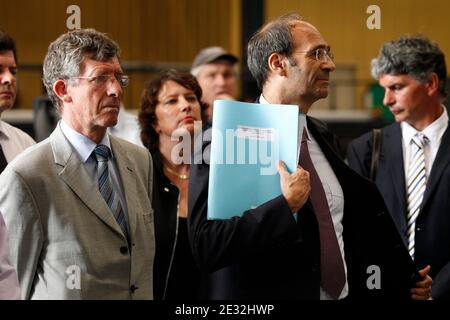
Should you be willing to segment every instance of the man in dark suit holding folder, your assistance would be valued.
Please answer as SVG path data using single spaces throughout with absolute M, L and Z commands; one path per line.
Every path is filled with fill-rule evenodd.
M 207 221 L 209 165 L 201 164 L 192 166 L 189 190 L 189 222 L 191 243 L 194 255 L 201 268 L 209 272 L 225 267 L 229 268 L 229 285 L 224 289 L 220 298 L 227 299 L 265 298 L 282 299 L 328 300 L 349 299 L 429 299 L 431 280 L 427 267 L 418 274 L 398 234 L 381 197 L 375 186 L 367 180 L 362 178 L 346 166 L 337 153 L 338 147 L 337 139 L 317 120 L 307 117 L 307 126 L 298 138 L 302 143 L 300 155 L 300 168 L 292 174 L 288 173 L 283 163 L 279 167 L 282 195 L 246 212 L 240 217 L 219 221 Z M 287 15 L 268 23 L 250 39 L 248 47 L 248 65 L 262 92 L 259 103 L 286 104 L 299 105 L 301 112 L 306 113 L 314 102 L 327 96 L 329 75 L 335 68 L 330 48 L 316 28 L 296 15 Z

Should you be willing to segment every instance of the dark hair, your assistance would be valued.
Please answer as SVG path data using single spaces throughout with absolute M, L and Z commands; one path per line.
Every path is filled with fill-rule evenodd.
M 257 82 L 259 89 L 262 90 L 264 85 L 267 80 L 269 71 L 268 64 L 268 58 L 273 53 L 279 53 L 284 55 L 288 58 L 290 65 L 295 65 L 295 61 L 291 57 L 293 47 L 291 30 L 293 26 L 293 22 L 305 20 L 300 15 L 292 13 L 280 17 L 264 26 L 255 33 L 248 42 L 248 54 L 247 63 L 250 71 Z
M 205 122 L 205 111 L 208 105 L 205 103 L 201 102 L 202 90 L 195 77 L 188 73 L 184 73 L 171 69 L 166 71 L 162 71 L 159 76 L 145 84 L 141 99 L 139 117 L 139 121 L 141 129 L 141 139 L 145 147 L 146 147 L 151 151 L 157 150 L 159 146 L 159 135 L 153 127 L 157 122 L 155 111 L 159 102 L 158 97 L 160 91 L 163 85 L 168 81 L 173 81 L 188 89 L 193 91 L 200 104 L 202 119 Z
M 398 75 L 405 74 L 409 75 L 418 81 L 423 82 L 427 82 L 433 72 L 436 73 L 439 79 L 439 92 L 442 98 L 447 96 L 446 88 L 447 74 L 445 58 L 444 54 L 440 49 L 437 44 L 433 42 L 424 36 L 420 35 L 414 36 L 403 36 L 397 41 L 390 41 L 385 43 L 381 49 L 378 57 L 372 60 L 372 75 L 377 79 L 384 74 Z
M 10 36 L 4 31 L 0 29 L 0 53 L 3 53 L 7 51 L 12 51 L 16 64 L 18 63 L 17 56 L 17 50 L 16 45 L 14 39 Z
M 49 97 L 52 101 L 53 105 L 60 111 L 60 100 L 53 90 L 53 85 L 58 79 L 66 80 L 80 75 L 80 67 L 83 61 L 87 58 L 99 61 L 109 61 L 115 57 L 120 58 L 120 48 L 114 41 L 105 34 L 92 29 L 80 29 L 68 32 L 62 35 L 49 45 L 48 51 L 44 60 L 43 67 L 43 81 Z

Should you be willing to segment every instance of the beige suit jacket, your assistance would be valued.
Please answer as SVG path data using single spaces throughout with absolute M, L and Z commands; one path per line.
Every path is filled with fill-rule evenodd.
M 23 299 L 153 299 L 153 265 L 155 246 L 153 216 L 151 201 L 153 168 L 150 154 L 147 150 L 110 135 L 111 146 L 122 182 L 128 213 L 130 249 L 120 228 L 98 190 L 97 182 L 90 176 L 75 151 L 58 126 L 49 138 L 30 148 L 16 158 L 0 176 L 0 209 L 3 214 L 10 236 L 10 250 L 11 262 L 17 271 Z

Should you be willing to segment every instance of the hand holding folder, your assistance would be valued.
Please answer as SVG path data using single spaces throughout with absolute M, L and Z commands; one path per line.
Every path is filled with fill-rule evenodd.
M 286 165 L 289 172 L 296 172 L 298 160 L 298 131 L 302 132 L 305 119 L 305 115 L 299 115 L 299 106 L 291 105 L 270 105 L 221 100 L 217 100 L 214 105 L 210 165 L 210 177 L 208 195 L 208 219 L 226 219 L 236 216 L 241 216 L 243 212 L 256 207 L 282 194 L 280 186 L 280 177 L 277 171 L 277 161 L 282 160 Z

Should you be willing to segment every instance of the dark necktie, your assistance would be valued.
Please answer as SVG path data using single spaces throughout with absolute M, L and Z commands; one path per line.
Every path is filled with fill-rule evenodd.
M 334 298 L 338 299 L 345 284 L 345 272 L 341 254 L 329 208 L 323 186 L 311 160 L 307 143 L 307 137 L 306 130 L 304 130 L 302 139 L 300 155 L 300 165 L 310 173 L 311 192 L 310 197 L 319 226 L 321 258 L 321 285 L 324 290 Z
M 0 143 L 0 174 L 1 174 L 8 164 L 8 163 L 4 154 L 3 149 Z
M 127 237 L 127 224 L 123 210 L 121 206 L 118 194 L 115 191 L 113 185 L 112 180 L 109 173 L 108 165 L 108 161 L 111 155 L 110 150 L 107 146 L 103 145 L 97 145 L 94 151 L 94 153 L 98 163 L 98 180 L 99 190 L 106 202 L 108 206 L 111 210 L 117 222 L 121 228 L 125 236 Z

